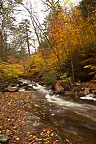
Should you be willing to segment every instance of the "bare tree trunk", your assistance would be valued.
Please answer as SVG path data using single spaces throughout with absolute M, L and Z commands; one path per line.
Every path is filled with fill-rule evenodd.
M 73 58 L 73 54 L 71 42 L 71 36 L 69 30 L 67 31 L 69 32 L 68 39 L 68 45 L 70 49 L 70 54 L 71 62 L 72 74 L 72 82 L 74 82 L 74 67 Z
M 50 41 L 47 36 L 44 32 L 42 27 L 38 20 L 30 11 L 26 6 L 23 5 L 25 4 L 22 4 L 25 9 L 27 10 L 30 15 L 31 20 L 35 33 L 36 34 L 39 45 L 40 45 L 40 39 L 39 35 L 37 31 L 37 27 L 39 31 L 40 29 L 40 31 L 47 41 L 50 47 L 50 50 L 51 48 L 57 58 L 58 62 L 61 68 L 61 63 L 59 57 L 56 52 L 52 46 L 52 43 L 51 45 Z M 38 21 L 38 25 L 37 23 Z
M 28 52 L 30 56 L 30 49 L 29 42 L 28 31 L 26 31 L 27 33 L 27 42 Z
M 25 57 L 23 55 L 23 60 L 22 58 L 23 62 L 24 72 L 24 76 L 26 71 L 25 68 Z

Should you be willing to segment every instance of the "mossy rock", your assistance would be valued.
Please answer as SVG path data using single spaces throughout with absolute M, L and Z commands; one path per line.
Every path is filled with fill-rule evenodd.
M 0 144 L 9 144 L 9 137 L 6 135 L 0 135 Z

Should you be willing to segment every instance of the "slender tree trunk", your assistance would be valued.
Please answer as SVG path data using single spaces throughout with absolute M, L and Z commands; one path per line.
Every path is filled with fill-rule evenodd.
M 27 42 L 27 46 L 29 55 L 30 55 L 30 51 L 29 40 L 28 32 L 27 25 L 26 26 L 26 30 Z
M 74 82 L 74 74 L 75 76 L 74 71 L 74 67 L 73 58 L 73 54 L 71 42 L 71 36 L 69 30 L 68 31 L 69 35 L 68 36 L 68 46 L 70 49 L 70 54 L 71 62 L 71 66 L 72 70 L 71 68 L 72 72 L 72 82 Z
M 73 58 L 71 54 L 71 61 L 72 73 L 72 82 L 74 82 L 74 69 Z
M 26 10 L 27 10 L 30 15 L 31 21 L 36 35 L 39 45 L 40 45 L 40 41 L 41 43 L 40 38 L 38 34 L 37 29 L 37 27 L 39 31 L 40 29 L 40 31 L 47 41 L 50 47 L 50 50 L 51 48 L 57 58 L 59 65 L 61 68 L 61 63 L 59 57 L 53 47 L 51 43 L 50 42 L 50 41 L 47 36 L 44 32 L 42 26 L 41 25 L 34 15 L 32 15 L 32 14 L 28 8 L 22 4 Z M 37 23 L 38 21 L 38 25 Z M 34 19 L 34 17 L 35 17 L 35 18 Z
M 28 52 L 30 56 L 30 48 L 29 43 L 28 32 L 27 33 L 27 42 Z

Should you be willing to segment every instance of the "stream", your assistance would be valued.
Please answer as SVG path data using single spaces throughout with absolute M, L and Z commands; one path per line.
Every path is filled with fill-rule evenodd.
M 46 123 L 54 130 L 55 130 L 62 140 L 63 142 L 65 137 L 70 140 L 70 144 L 96 144 L 96 105 L 95 105 L 96 98 L 89 98 L 89 100 L 86 100 L 86 102 L 83 101 L 84 97 L 83 98 L 82 96 L 80 101 L 75 101 L 70 95 L 70 99 L 66 98 L 66 96 L 62 95 L 64 96 L 57 95 L 52 92 L 52 90 L 47 90 L 49 89 L 45 86 L 42 86 L 37 83 L 29 81 L 30 80 L 19 80 L 23 83 L 28 84 L 28 86 L 33 87 L 34 91 L 27 91 L 27 93 L 31 93 L 32 109 L 32 111 L 35 106 L 35 114 L 40 116 L 41 120 L 46 124 Z M 24 92 L 25 92 L 25 89 L 21 87 L 19 91 Z M 90 99 L 92 101 L 93 99 L 94 103 L 94 104 L 90 104 Z

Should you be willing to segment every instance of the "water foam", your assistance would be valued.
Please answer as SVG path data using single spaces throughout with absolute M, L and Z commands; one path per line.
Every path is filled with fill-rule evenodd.
M 83 97 L 80 97 L 80 99 L 87 100 L 91 100 L 96 101 L 95 95 L 93 94 L 89 94 Z

